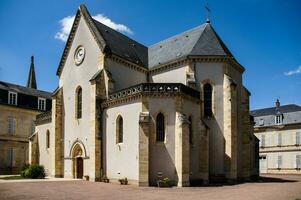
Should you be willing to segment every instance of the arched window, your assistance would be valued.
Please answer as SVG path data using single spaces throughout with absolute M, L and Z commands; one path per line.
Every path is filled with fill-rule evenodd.
M 164 142 L 165 138 L 165 124 L 164 115 L 161 113 L 159 113 L 156 118 L 156 141 L 159 142 Z
M 211 84 L 207 83 L 206 83 L 203 88 L 204 94 L 204 116 L 207 117 L 211 117 L 212 115 L 212 88 Z
M 120 115 L 117 117 L 116 124 L 116 141 L 117 145 L 119 143 L 123 143 L 123 119 Z
M 46 148 L 50 148 L 50 134 L 49 130 L 47 130 L 46 135 Z
M 75 109 L 76 111 L 76 118 L 78 119 L 82 118 L 82 88 L 80 87 L 78 87 L 76 91 L 76 103 L 75 101 L 76 107 L 75 105 L 76 109 Z
M 189 143 L 192 144 L 193 142 L 193 137 L 192 122 L 192 118 L 190 115 L 188 119 L 189 123 Z

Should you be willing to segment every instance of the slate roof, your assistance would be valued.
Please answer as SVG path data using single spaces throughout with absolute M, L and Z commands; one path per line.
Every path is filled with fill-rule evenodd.
M 288 105 L 284 105 L 279 107 L 279 110 L 275 109 L 277 108 L 275 107 L 265 108 L 263 109 L 259 109 L 251 111 L 251 115 L 255 117 L 265 116 L 272 115 L 276 115 L 278 111 L 280 111 L 280 113 L 289 113 L 294 112 L 301 111 L 301 106 L 294 104 L 290 104 Z
M 1 81 L 0 82 L 0 89 L 2 89 L 14 92 L 25 94 L 33 96 L 40 97 L 48 99 L 50 99 L 52 98 L 51 93 L 44 91 L 39 90 L 26 87 L 5 82 Z
M 148 55 L 149 61 L 149 68 L 153 68 L 158 65 L 167 63 L 177 59 L 189 56 L 199 56 L 197 55 L 206 56 L 228 56 L 233 57 L 231 53 L 214 30 L 210 23 L 206 23 L 199 26 L 167 39 L 149 47 Z
M 148 50 L 147 47 L 135 41 L 115 30 L 101 23 L 96 20 L 94 20 L 94 22 L 98 30 L 102 36 L 109 48 L 111 52 L 123 58 L 141 66 L 146 67 L 148 66 L 148 62 L 147 53 Z
M 210 23 L 206 23 L 197 27 L 162 41 L 154 45 L 147 47 L 140 43 L 132 39 L 92 18 L 87 9 L 84 5 L 80 5 L 76 15 L 75 20 L 68 39 L 57 71 L 57 75 L 60 75 L 70 48 L 78 23 L 80 16 L 82 16 L 87 23 L 96 41 L 103 53 L 113 53 L 122 58 L 145 68 L 151 69 L 163 64 L 165 64 L 189 56 L 219 56 L 230 57 L 236 62 L 237 62 L 229 50 L 214 30 Z

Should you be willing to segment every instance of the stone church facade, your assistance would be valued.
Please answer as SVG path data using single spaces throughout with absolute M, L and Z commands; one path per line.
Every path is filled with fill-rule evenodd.
M 113 181 L 126 177 L 131 183 L 143 186 L 155 184 L 159 174 L 170 179 L 178 186 L 188 186 L 194 181 L 201 181 L 205 183 L 209 181 L 247 179 L 258 175 L 258 141 L 254 136 L 252 129 L 253 124 L 249 114 L 249 93 L 242 83 L 242 76 L 244 69 L 235 59 L 216 33 L 209 22 L 151 46 L 147 47 L 108 27 L 93 19 L 84 5 L 80 5 L 58 68 L 59 84 L 52 97 L 52 111 L 37 116 L 35 136 L 31 139 L 30 150 L 30 162 L 44 165 L 48 176 L 74 178 L 88 177 L 92 181 L 98 181 L 105 177 Z

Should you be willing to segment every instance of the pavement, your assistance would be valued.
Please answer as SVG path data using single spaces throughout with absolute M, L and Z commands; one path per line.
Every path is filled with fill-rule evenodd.
M 232 185 L 215 185 L 199 187 L 193 187 L 179 188 L 175 187 L 171 188 L 139 187 L 132 185 L 121 185 L 108 183 L 81 181 L 65 181 L 61 178 L 58 182 L 54 180 L 48 181 L 20 182 L 8 181 L 0 183 L 0 200 L 17 200 L 21 199 L 40 200 L 59 200 L 63 199 L 74 200 L 104 200 L 108 199 L 112 200 L 116 200 L 120 199 L 125 200 L 134 200 L 138 199 L 149 200 L 170 200 L 168 199 L 195 200 L 209 199 L 216 200 L 249 200 L 254 199 L 258 200 L 262 199 L 269 200 L 294 200 L 301 199 L 301 175 L 268 175 L 270 176 L 265 176 L 256 182 L 251 182 Z

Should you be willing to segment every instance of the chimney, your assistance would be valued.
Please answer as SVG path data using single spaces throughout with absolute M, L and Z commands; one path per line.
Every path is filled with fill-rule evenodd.
M 280 103 L 279 99 L 277 99 L 276 104 L 276 108 L 279 108 L 280 107 Z

